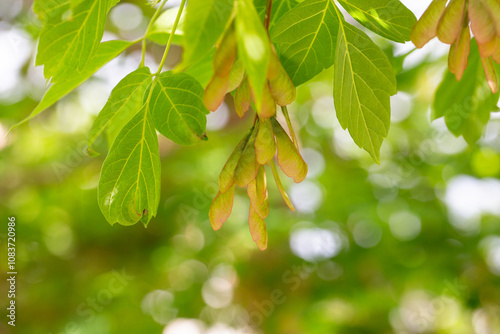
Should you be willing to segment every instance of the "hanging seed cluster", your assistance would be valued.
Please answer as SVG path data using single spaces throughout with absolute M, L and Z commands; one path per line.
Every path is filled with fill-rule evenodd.
M 205 90 L 203 100 L 206 107 L 212 111 L 216 111 L 224 100 L 226 94 L 235 91 L 234 97 L 235 109 L 239 117 L 243 117 L 244 113 L 248 111 L 255 100 L 255 95 L 246 75 L 242 60 L 237 60 L 237 36 L 233 25 L 231 25 L 224 35 L 217 47 L 213 63 L 214 73 L 208 85 Z M 260 104 L 256 109 L 260 118 L 269 118 L 276 115 L 276 105 L 285 106 L 293 102 L 296 96 L 296 90 L 286 71 L 281 64 L 274 48 L 270 42 L 271 52 L 267 73 L 267 81 L 262 92 L 262 100 Z
M 475 38 L 480 52 L 482 65 L 490 88 L 493 93 L 498 92 L 498 81 L 494 67 L 493 62 L 500 63 L 500 1 L 496 0 L 434 0 L 414 27 L 411 37 L 412 42 L 419 48 L 423 47 L 428 41 L 437 36 L 440 41 L 451 45 L 449 54 L 448 65 L 449 69 L 456 77 L 459 82 L 467 66 L 471 39 L 471 31 Z
M 220 229 L 231 213 L 233 205 L 234 194 L 236 186 L 246 188 L 247 194 L 250 200 L 250 206 L 248 219 L 250 231 L 253 239 L 261 250 L 267 249 L 267 233 L 265 221 L 269 213 L 269 204 L 265 166 L 271 166 L 272 172 L 279 190 L 285 202 L 290 209 L 295 210 L 281 183 L 273 160 L 275 156 L 278 164 L 284 173 L 296 182 L 301 182 L 306 177 L 308 168 L 300 154 L 291 128 L 292 140 L 275 117 L 276 113 L 276 105 L 285 106 L 294 101 L 296 93 L 295 88 L 288 75 L 281 64 L 273 48 L 267 71 L 267 82 L 264 88 L 262 102 L 259 108 L 252 108 L 257 110 L 257 115 L 252 127 L 239 143 L 230 156 L 222 170 L 219 177 L 219 191 L 212 203 L 209 213 L 209 219 L 214 230 Z M 254 93 L 246 76 L 242 63 L 237 58 L 237 48 L 234 28 L 230 28 L 217 46 L 213 64 L 214 74 L 205 91 L 204 98 L 204 103 L 209 110 L 214 111 L 221 105 L 227 93 L 234 92 L 234 100 L 236 113 L 241 117 L 246 113 L 255 102 Z

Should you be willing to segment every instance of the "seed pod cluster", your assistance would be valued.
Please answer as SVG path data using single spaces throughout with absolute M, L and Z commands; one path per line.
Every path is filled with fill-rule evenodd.
M 231 24 L 217 45 L 213 63 L 214 73 L 208 85 L 205 90 L 203 100 L 206 107 L 212 111 L 216 111 L 222 103 L 226 94 L 235 91 L 234 96 L 235 110 L 240 118 L 248 111 L 255 99 L 255 95 L 244 69 L 243 62 L 238 59 L 237 54 L 237 36 L 233 25 Z M 271 52 L 267 70 L 267 81 L 263 89 L 261 103 L 256 109 L 261 119 L 270 118 L 276 114 L 276 105 L 285 106 L 293 102 L 296 96 L 296 89 L 280 61 L 272 44 L 270 44 Z
M 249 219 L 249 227 L 253 239 L 261 250 L 267 249 L 267 236 L 265 220 L 269 213 L 269 205 L 265 166 L 271 164 L 276 182 L 283 198 L 290 209 L 294 209 L 280 182 L 273 160 L 275 155 L 279 166 L 286 175 L 293 178 L 294 182 L 301 182 L 306 177 L 308 168 L 295 145 L 275 117 L 257 120 L 249 133 L 244 136 L 228 159 L 219 176 L 219 191 L 212 203 L 209 213 L 210 222 L 214 230 L 220 229 L 229 216 L 232 210 L 235 186 L 247 187 L 247 194 L 250 200 Z
M 428 41 L 437 36 L 440 41 L 451 45 L 448 60 L 448 65 L 450 72 L 454 73 L 458 81 L 460 81 L 467 66 L 471 39 L 471 30 L 477 42 L 485 75 L 491 90 L 495 94 L 498 90 L 498 80 L 492 62 L 500 63 L 500 1 L 496 0 L 434 0 L 414 27 L 410 38 L 417 48 L 423 47 Z

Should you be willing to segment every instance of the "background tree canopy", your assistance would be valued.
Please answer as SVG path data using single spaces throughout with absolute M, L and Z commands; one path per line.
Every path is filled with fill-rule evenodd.
M 15 329 L 1 321 L 1 333 L 185 333 L 461 333 L 492 334 L 500 331 L 500 122 L 495 74 L 499 45 L 495 22 L 479 26 L 479 4 L 497 10 L 489 0 L 451 1 L 435 1 L 422 18 L 431 1 L 275 0 L 266 21 L 266 0 L 170 1 L 152 4 L 141 1 L 0 1 L 0 208 L 5 222 L 13 215 L 17 223 L 17 320 Z M 267 169 L 269 194 L 265 252 L 262 225 L 257 215 L 248 227 L 251 192 L 235 186 L 232 213 L 219 231 L 214 232 L 209 219 L 210 205 L 220 190 L 219 174 L 238 143 L 260 117 L 259 130 L 281 134 L 264 102 L 287 104 L 294 137 L 281 110 L 276 117 L 293 141 L 308 167 L 304 181 L 295 184 L 284 163 L 278 164 L 283 190 L 272 181 L 271 167 L 260 161 Z M 136 167 L 119 162 L 132 157 L 141 162 L 143 183 L 129 183 L 143 194 L 130 206 L 112 206 L 107 195 L 114 190 L 101 180 L 116 181 L 122 170 L 132 176 Z M 232 62 L 218 62 L 223 45 L 231 45 L 236 54 Z M 436 40 L 428 30 L 433 15 L 449 22 L 446 30 L 434 26 Z M 278 96 L 273 80 L 278 78 L 297 91 Z M 236 110 L 233 101 L 244 97 L 245 90 L 253 111 Z M 279 193 L 285 189 L 296 212 L 291 212 Z M 264 68 L 273 62 L 279 65 L 274 77 Z M 2 246 L 8 242 L 6 226 L 0 232 Z M 9 288 L 4 278 L 0 284 L 3 296 Z M 5 310 L 9 299 L 1 297 L 0 306 Z M 138 142 L 150 151 L 134 151 Z M 2 273 L 8 272 L 6 260 L 0 262 Z M 263 209 L 252 204 L 255 214 Z M 217 91 L 218 82 L 228 86 Z M 208 113 L 213 101 L 216 111 Z

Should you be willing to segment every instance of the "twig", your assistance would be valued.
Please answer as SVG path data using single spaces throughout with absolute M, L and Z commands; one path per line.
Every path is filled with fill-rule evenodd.
M 140 67 L 144 66 L 146 49 L 146 40 L 150 30 L 158 17 L 162 9 L 168 0 L 164 0 L 159 6 L 153 15 L 149 23 L 145 33 L 142 39 L 142 53 L 141 62 L 139 67 Z

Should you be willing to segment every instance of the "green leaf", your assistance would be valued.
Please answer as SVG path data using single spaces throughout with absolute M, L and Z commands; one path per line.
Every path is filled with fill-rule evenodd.
M 213 66 L 213 62 L 215 51 L 215 49 L 210 50 L 205 56 L 201 57 L 197 62 L 187 66 L 186 68 L 177 67 L 174 71 L 176 72 L 181 71 L 190 75 L 196 79 L 202 86 L 202 87 L 206 87 L 210 81 L 213 75 L 214 71 Z
M 40 36 L 36 61 L 36 65 L 44 65 L 44 74 L 47 79 L 52 78 L 52 82 L 57 82 L 72 78 L 74 71 L 82 71 L 91 57 L 97 49 L 101 40 L 104 30 L 104 26 L 109 5 L 107 0 L 80 1 L 71 11 L 71 15 L 56 23 L 49 21 L 43 27 Z M 57 1 L 53 1 L 54 6 L 57 5 Z
M 264 85 L 266 81 L 267 69 L 270 53 L 270 44 L 268 36 L 251 0 L 238 0 L 237 5 L 236 22 L 236 26 L 238 49 L 238 54 L 244 65 L 246 70 L 250 85 L 254 93 L 255 104 L 257 108 L 261 108 Z
M 478 50 L 475 40 L 472 42 L 468 65 L 460 82 L 456 80 L 455 75 L 447 71 L 436 93 L 433 105 L 433 118 L 436 119 L 444 116 L 447 127 L 457 137 L 462 135 L 467 142 L 472 145 L 481 137 L 483 130 L 489 119 L 492 111 L 498 110 L 497 104 L 499 99 L 500 93 L 493 94 L 488 86 L 481 63 L 480 56 Z
M 133 44 L 132 42 L 117 40 L 105 42 L 100 44 L 96 54 L 92 57 L 82 71 L 75 71 L 70 79 L 62 83 L 54 83 L 46 92 L 39 103 L 29 116 L 24 119 L 13 126 L 10 131 L 34 117 L 51 106 L 63 97 L 69 93 L 85 81 L 104 65 L 108 62 L 116 57 Z
M 272 8 L 271 17 L 269 28 L 271 30 L 279 19 L 294 7 L 299 4 L 299 0 L 274 0 L 272 4 Z M 267 0 L 255 0 L 254 3 L 257 11 L 261 19 L 264 20 L 265 16 L 265 12 L 267 5 Z
M 144 93 L 147 87 L 151 82 L 151 74 L 149 68 L 143 67 L 130 73 L 122 79 L 112 91 L 107 102 L 95 120 L 89 132 L 88 145 L 88 150 L 92 152 L 92 145 L 102 132 L 107 129 L 108 133 L 108 141 L 110 146 L 120 131 L 137 112 L 143 104 L 143 99 Z
M 281 61 L 283 65 L 295 86 L 297 86 L 311 79 L 325 69 L 333 65 L 339 20 L 335 14 L 335 9 L 332 0 L 306 0 L 285 14 L 275 25 L 271 32 L 271 39 L 276 44 Z
M 98 202 L 102 212 L 107 220 L 112 225 L 117 222 L 122 225 L 132 225 L 141 220 L 146 226 L 152 217 L 156 215 L 160 197 L 160 160 L 157 136 L 151 115 L 148 111 L 148 101 L 120 132 L 113 144 L 107 157 L 104 161 L 98 186 Z
M 214 46 L 223 32 L 230 17 L 233 9 L 234 0 L 190 0 L 188 3 L 185 24 L 185 40 L 186 40 L 183 58 L 183 63 L 186 65 L 196 62 L 199 58 L 207 54 Z
M 186 145 L 194 144 L 205 138 L 206 118 L 207 110 L 203 104 L 202 100 L 203 94 L 203 89 L 197 80 L 185 73 L 164 72 L 159 75 L 155 85 L 154 84 L 151 100 L 151 109 L 156 127 L 161 134 L 179 144 Z
M 158 44 L 162 45 L 166 45 L 170 36 L 172 30 L 180 7 L 173 7 L 165 10 L 156 20 L 148 33 L 147 38 L 152 41 Z M 172 40 L 172 43 L 178 45 L 184 45 L 184 28 L 185 16 L 183 12 L 180 19 Z
M 339 2 L 351 16 L 363 26 L 381 36 L 396 42 L 403 43 L 410 40 L 410 34 L 416 22 L 416 16 L 398 0 L 339 0 Z
M 41 20 L 43 24 L 51 23 L 54 24 L 62 20 L 62 15 L 67 12 L 70 8 L 71 4 L 69 0 L 36 0 L 33 6 L 33 10 L 37 17 Z
M 341 12 L 336 8 L 340 22 L 336 53 L 334 73 L 334 104 L 340 124 L 344 129 L 348 129 L 356 144 L 367 151 L 377 163 L 379 162 L 380 150 L 383 140 L 387 136 L 390 124 L 390 96 L 397 92 L 395 75 L 391 65 L 383 51 L 376 45 L 371 40 L 365 33 L 344 21 Z

